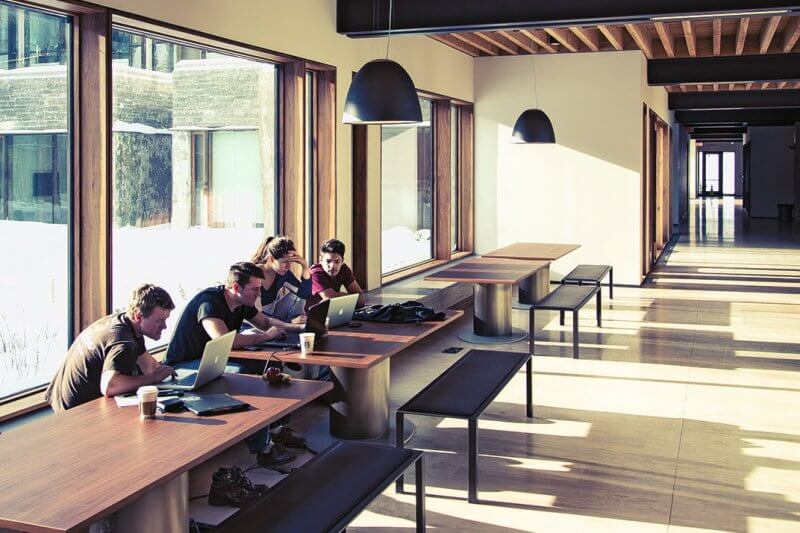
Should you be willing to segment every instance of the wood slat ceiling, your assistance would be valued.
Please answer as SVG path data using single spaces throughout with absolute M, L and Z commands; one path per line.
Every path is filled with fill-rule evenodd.
M 596 52 L 632 50 L 640 50 L 649 59 L 776 54 L 800 52 L 800 16 L 774 16 L 770 17 L 730 18 L 653 22 L 608 26 L 576 26 L 553 28 L 525 28 L 467 33 L 434 34 L 430 37 L 473 57 Z M 734 90 L 791 89 L 800 88 L 800 81 L 781 82 L 772 83 L 730 83 L 667 86 L 667 92 L 720 91 Z

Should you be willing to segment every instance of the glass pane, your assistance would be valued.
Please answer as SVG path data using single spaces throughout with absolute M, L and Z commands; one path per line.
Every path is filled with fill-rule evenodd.
M 720 154 L 716 153 L 705 153 L 705 160 L 704 191 L 707 193 L 718 193 L 720 189 L 720 185 L 719 164 Z
M 218 54 L 211 55 L 183 44 L 178 55 L 174 44 L 113 30 L 115 47 L 112 85 L 113 107 L 113 230 L 112 301 L 114 309 L 124 307 L 133 288 L 141 283 L 154 283 L 168 290 L 177 306 L 158 345 L 167 343 L 183 307 L 199 290 L 223 282 L 231 263 L 248 259 L 264 235 L 275 233 L 276 168 L 275 164 L 277 68 L 272 64 Z
M 458 170 L 459 166 L 458 153 L 458 128 L 459 122 L 458 107 L 453 105 L 451 108 L 451 123 L 450 127 L 451 135 L 450 134 L 451 145 L 450 149 L 451 171 L 451 250 L 455 251 L 458 247 L 458 227 L 459 223 L 458 216 L 459 211 L 458 204 L 459 193 L 458 188 Z
M 6 97 L 0 111 L 2 130 L 0 137 L 0 254 L 3 258 L 0 280 L 0 383 L 0 399 L 47 383 L 65 355 L 69 343 L 70 297 L 69 207 L 70 203 L 70 87 L 71 69 L 69 47 L 71 28 L 67 18 L 0 4 L 0 68 L 6 70 L 47 63 L 50 68 L 36 70 L 36 75 L 23 75 L 12 72 L 2 74 Z M 18 51 L 21 45 L 28 51 L 27 60 Z
M 382 125 L 381 130 L 381 152 L 382 274 L 389 273 L 428 260 L 432 258 L 433 197 L 433 140 L 431 120 L 432 102 L 426 99 L 420 99 L 423 121 L 414 125 Z
M 728 195 L 735 195 L 735 152 L 723 152 L 723 174 L 722 178 L 723 186 L 723 194 Z

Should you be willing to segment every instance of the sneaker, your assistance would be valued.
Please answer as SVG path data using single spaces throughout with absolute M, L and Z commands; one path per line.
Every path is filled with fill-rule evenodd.
M 209 492 L 208 501 L 210 505 L 241 507 L 253 501 L 261 495 L 261 491 L 246 478 L 238 467 L 225 468 L 221 467 L 213 474 L 211 487 Z
M 306 445 L 306 439 L 303 437 L 295 434 L 293 429 L 287 426 L 283 426 L 279 431 L 272 432 L 271 435 L 273 442 L 289 448 L 304 448 Z
M 275 466 L 291 462 L 297 458 L 297 454 L 287 449 L 282 445 L 276 442 L 272 446 L 269 452 L 265 453 L 262 452 L 257 454 L 257 461 L 260 466 L 267 467 Z

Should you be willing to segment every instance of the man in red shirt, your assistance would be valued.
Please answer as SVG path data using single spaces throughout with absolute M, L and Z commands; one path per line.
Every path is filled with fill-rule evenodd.
M 365 297 L 362 289 L 356 281 L 350 268 L 344 263 L 345 245 L 337 239 L 331 239 L 324 242 L 321 247 L 319 263 L 312 265 L 310 271 L 312 286 L 311 295 L 307 300 L 307 308 L 312 306 L 324 300 L 347 294 L 358 293 L 357 307 L 365 306 Z

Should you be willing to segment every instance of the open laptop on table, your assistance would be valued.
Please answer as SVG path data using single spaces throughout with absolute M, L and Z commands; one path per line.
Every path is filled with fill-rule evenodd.
M 182 390 L 193 391 L 215 379 L 223 374 L 231 352 L 233 342 L 237 331 L 232 331 L 206 343 L 198 370 L 174 380 L 168 379 L 156 385 L 159 389 Z
M 319 341 L 326 333 L 325 321 L 327 317 L 331 300 L 327 299 L 313 306 L 308 309 L 307 320 L 304 331 L 315 333 L 315 342 Z M 255 348 L 300 348 L 299 332 L 289 332 L 282 338 L 269 340 L 253 345 Z
M 351 321 L 356 307 L 359 295 L 357 294 L 348 294 L 330 299 L 330 306 L 327 314 L 328 324 L 328 328 L 333 328 L 346 325 Z

